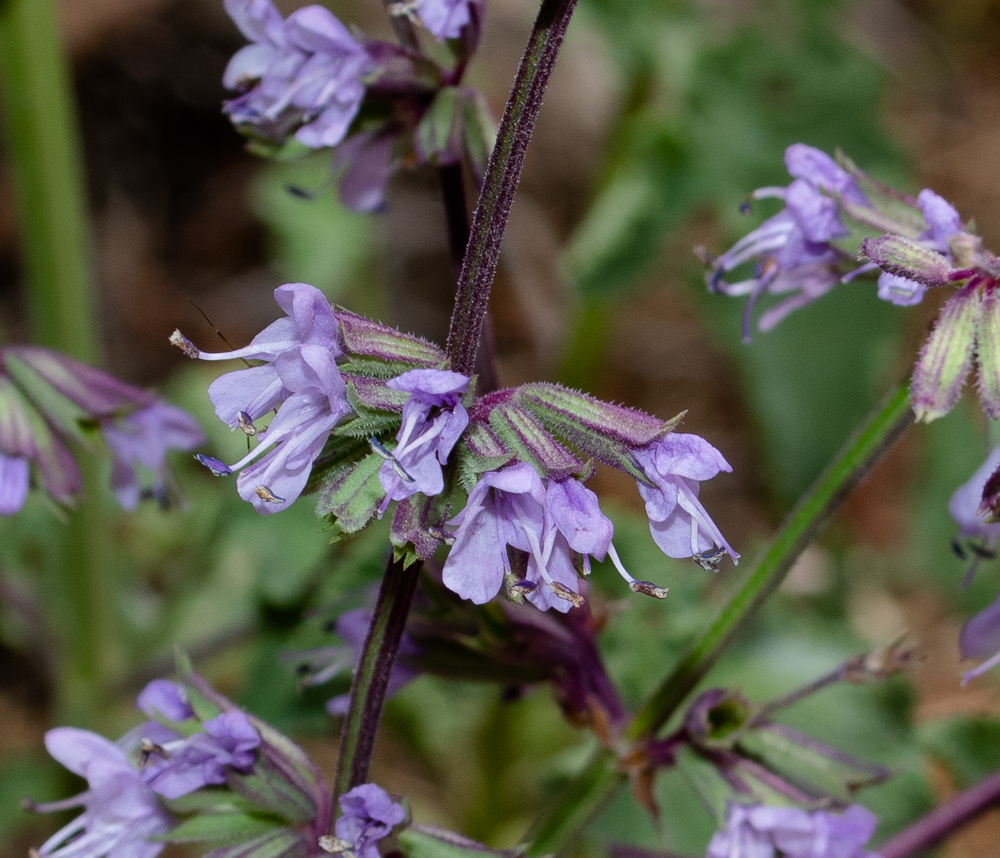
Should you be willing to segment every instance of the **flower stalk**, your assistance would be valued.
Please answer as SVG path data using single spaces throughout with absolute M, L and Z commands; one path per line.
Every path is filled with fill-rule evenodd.
M 920 855 L 942 842 L 957 831 L 977 818 L 987 810 L 1000 804 L 1000 771 L 989 776 L 952 800 L 911 825 L 882 845 L 878 850 L 879 858 L 909 858 Z
M 513 84 L 512 90 L 498 128 L 496 143 L 487 167 L 483 187 L 473 219 L 468 245 L 459 279 L 455 305 L 446 349 L 454 370 L 468 375 L 476 370 L 476 358 L 509 211 L 519 182 L 526 153 L 550 75 L 577 0 L 543 0 Z

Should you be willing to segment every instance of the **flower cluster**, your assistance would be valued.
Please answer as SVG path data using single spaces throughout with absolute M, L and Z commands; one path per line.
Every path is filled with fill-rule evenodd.
M 786 150 L 785 162 L 794 181 L 786 188 L 762 188 L 752 194 L 753 198 L 780 197 L 786 207 L 716 259 L 699 251 L 711 268 L 707 278 L 709 289 L 731 295 L 750 295 L 744 320 L 744 338 L 748 340 L 752 307 L 762 294 L 794 294 L 763 314 L 758 327 L 767 331 L 793 310 L 806 305 L 839 284 L 866 273 L 878 271 L 878 297 L 902 307 L 920 303 L 928 287 L 945 286 L 953 290 L 921 352 L 914 371 L 911 398 L 917 419 L 930 422 L 952 410 L 975 360 L 978 367 L 978 389 L 983 408 L 994 419 L 1000 417 L 1000 299 L 996 295 L 1000 272 L 1000 261 L 963 222 L 953 206 L 930 189 L 923 189 L 916 198 L 875 181 L 841 155 L 839 162 L 805 144 L 794 144 Z M 723 276 L 755 259 L 752 277 L 730 284 Z
M 863 806 L 853 804 L 842 815 L 820 810 L 809 812 L 798 808 L 761 805 L 749 806 L 729 804 L 725 830 L 715 834 L 709 845 L 705 858 L 878 858 L 865 848 L 877 825 L 877 818 Z
M 22 508 L 31 483 L 31 465 L 35 467 L 49 497 L 61 504 L 70 505 L 81 488 L 80 474 L 71 449 L 85 445 L 96 431 L 103 439 L 112 457 L 111 486 L 120 506 L 131 511 L 145 495 L 156 498 L 165 505 L 169 499 L 166 454 L 170 449 L 189 450 L 204 442 L 203 434 L 192 417 L 143 390 L 127 384 L 99 370 L 47 349 L 35 346 L 16 345 L 0 348 L 0 514 L 11 515 Z
M 595 459 L 635 476 L 649 516 L 651 533 L 658 546 L 671 558 L 693 557 L 706 568 L 716 568 L 722 555 L 738 558 L 698 500 L 699 483 L 731 468 L 717 450 L 698 436 L 672 432 L 676 421 L 668 422 L 553 385 L 539 384 L 498 391 L 476 399 L 470 378 L 449 370 L 444 354 L 430 343 L 332 307 L 318 289 L 301 283 L 279 286 L 274 297 L 287 315 L 266 328 L 247 347 L 224 353 L 203 353 L 178 331 L 171 340 L 191 357 L 206 360 L 241 358 L 262 362 L 221 376 L 208 389 L 219 418 L 254 441 L 252 450 L 231 466 L 203 454 L 198 458 L 220 477 L 241 471 L 236 484 L 240 495 L 263 514 L 282 511 L 309 487 L 319 491 L 318 514 L 331 516 L 342 532 L 353 532 L 397 503 L 391 531 L 396 549 L 429 558 L 444 541 L 452 546 L 443 571 L 446 586 L 479 604 L 504 591 L 507 596 L 564 612 L 581 603 L 579 576 L 589 574 L 591 559 L 610 559 L 634 591 L 662 597 L 665 589 L 634 579 L 623 567 L 612 544 L 613 526 L 584 482 Z M 455 471 L 469 496 L 465 508 L 448 519 Z M 266 428 L 257 424 L 271 410 L 276 411 Z
M 492 127 L 483 98 L 475 90 L 459 85 L 464 66 L 477 43 L 482 14 L 481 0 L 419 0 L 414 4 L 399 3 L 395 13 L 422 24 L 437 40 L 457 40 L 459 62 L 456 69 L 444 69 L 416 50 L 408 51 L 386 42 L 357 39 L 327 8 L 315 4 L 298 9 L 284 20 L 270 0 L 225 0 L 226 10 L 250 43 L 233 56 L 223 76 L 224 85 L 240 94 L 223 106 L 234 125 L 262 145 L 282 147 L 290 138 L 308 149 L 337 148 L 333 167 L 344 170 L 339 189 L 344 203 L 357 211 L 373 211 L 381 205 L 386 186 L 397 164 L 407 159 L 433 165 L 458 163 L 465 152 L 478 175 L 482 175 Z
M 294 743 L 219 695 L 204 679 L 182 663 L 183 682 L 153 680 L 139 695 L 135 704 L 150 719 L 115 742 L 83 729 L 60 727 L 46 733 L 46 747 L 59 762 L 88 781 L 88 790 L 71 799 L 30 806 L 41 813 L 83 806 L 83 813 L 47 840 L 37 851 L 42 858 L 100 858 L 126 855 L 141 858 L 155 858 L 169 842 L 203 841 L 215 855 L 220 847 L 235 848 L 242 854 L 320 855 L 318 843 L 331 827 L 330 791 L 313 762 Z M 341 801 L 346 815 L 335 831 L 354 848 L 370 847 L 404 817 L 367 788 L 362 804 Z M 387 826 L 382 831 L 373 823 L 377 818 Z
M 165 842 L 149 841 L 150 836 L 167 834 L 176 822 L 160 798 L 177 799 L 206 786 L 226 784 L 229 771 L 251 772 L 261 737 L 243 712 L 233 709 L 199 723 L 182 686 L 165 680 L 154 680 L 138 696 L 137 707 L 153 720 L 141 725 L 115 743 L 89 731 L 67 727 L 52 729 L 45 736 L 46 747 L 56 760 L 88 781 L 88 791 L 72 799 L 33 807 L 42 813 L 82 805 L 85 812 L 50 838 L 38 851 L 40 855 L 62 858 L 128 854 L 151 858 L 164 848 Z M 161 721 L 172 723 L 177 729 L 166 727 Z

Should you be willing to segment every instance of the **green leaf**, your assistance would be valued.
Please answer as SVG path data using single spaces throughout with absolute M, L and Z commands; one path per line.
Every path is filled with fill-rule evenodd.
M 415 827 L 411 826 L 400 832 L 397 839 L 400 851 L 408 858 L 486 858 L 486 856 L 506 856 L 510 858 L 522 853 L 517 850 L 495 850 L 446 830 L 436 830 L 426 826 Z
M 284 828 L 279 830 L 267 833 L 247 842 L 213 850 L 207 854 L 204 858 L 305 858 L 311 853 L 304 834 L 292 829 Z
M 455 87 L 443 87 L 438 92 L 415 131 L 415 143 L 422 162 L 436 166 L 456 163 L 460 154 L 459 126 L 458 117 L 463 105 L 460 90 Z
M 254 839 L 278 829 L 286 827 L 282 820 L 257 814 L 234 812 L 233 813 L 203 813 L 184 821 L 166 833 L 154 836 L 149 839 L 174 843 L 188 843 L 214 841 L 222 841 L 237 843 Z
M 891 774 L 888 770 L 854 758 L 788 728 L 774 729 L 766 727 L 747 732 L 738 740 L 737 749 L 760 761 L 769 769 L 811 794 L 816 794 L 817 790 L 848 803 L 856 789 L 886 780 Z

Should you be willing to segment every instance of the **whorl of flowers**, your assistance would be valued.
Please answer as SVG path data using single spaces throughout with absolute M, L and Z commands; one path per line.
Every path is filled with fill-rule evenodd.
M 590 573 L 590 560 L 609 557 L 634 591 L 662 597 L 666 590 L 648 582 L 636 581 L 623 567 L 612 544 L 613 526 L 584 482 L 595 459 L 632 475 L 646 504 L 653 539 L 669 557 L 695 557 L 705 568 L 716 568 L 723 554 L 738 559 L 698 500 L 699 483 L 731 468 L 718 451 L 698 436 L 673 432 L 675 424 L 551 384 L 533 384 L 476 397 L 471 379 L 448 369 L 444 353 L 428 342 L 332 307 L 318 290 L 302 283 L 279 286 L 274 296 L 286 315 L 266 328 L 248 346 L 225 353 L 203 353 L 178 331 L 171 340 L 191 357 L 206 360 L 242 358 L 261 362 L 223 375 L 210 386 L 209 395 L 221 419 L 251 441 L 252 449 L 231 466 L 204 454 L 198 458 L 216 474 L 224 477 L 240 470 L 236 489 L 263 514 L 282 511 L 305 490 L 318 491 L 318 511 L 345 533 L 354 532 L 394 504 L 392 542 L 403 556 L 429 558 L 443 543 L 451 546 L 444 568 L 445 585 L 479 604 L 503 591 L 508 597 L 564 612 L 581 602 L 579 578 Z M 469 498 L 456 516 L 449 511 L 459 483 Z

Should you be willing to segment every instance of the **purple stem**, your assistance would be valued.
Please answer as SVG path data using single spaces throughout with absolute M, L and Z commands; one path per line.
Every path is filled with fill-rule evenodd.
M 352 682 L 349 709 L 343 725 L 333 797 L 334 807 L 339 796 L 356 786 L 366 783 L 390 674 L 394 665 L 422 566 L 420 561 L 404 567 L 403 561 L 389 559 L 359 663 Z
M 511 91 L 498 131 L 496 143 L 487 167 L 483 188 L 473 220 L 468 248 L 461 271 L 447 345 L 447 351 L 455 371 L 470 374 L 475 370 L 478 347 L 511 203 L 520 179 L 525 155 L 554 63 L 577 0 L 543 0 Z
M 1000 771 L 993 774 L 911 825 L 885 843 L 877 852 L 879 858 L 910 858 L 918 855 L 938 844 L 993 806 L 1000 804 Z

